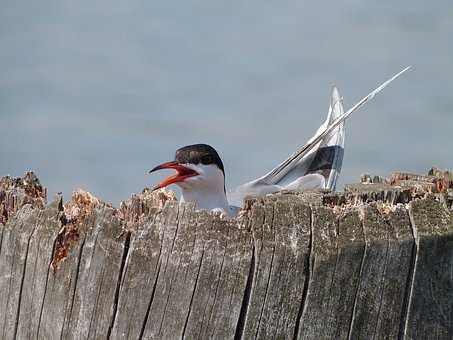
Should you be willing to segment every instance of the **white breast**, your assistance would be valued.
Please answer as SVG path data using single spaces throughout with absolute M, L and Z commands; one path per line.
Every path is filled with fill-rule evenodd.
M 193 202 L 198 209 L 217 210 L 223 211 L 229 215 L 231 215 L 229 206 L 225 192 L 225 180 L 223 172 L 215 165 L 191 164 L 185 164 L 183 165 L 196 171 L 200 175 L 188 178 L 184 182 L 177 183 L 182 190 L 182 195 L 181 199 L 186 202 Z

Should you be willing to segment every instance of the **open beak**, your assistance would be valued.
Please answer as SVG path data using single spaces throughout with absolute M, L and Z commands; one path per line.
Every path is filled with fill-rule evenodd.
M 172 161 L 173 162 L 167 162 L 159 165 L 148 172 L 150 173 L 164 169 L 173 169 L 177 171 L 177 174 L 170 176 L 166 178 L 162 181 L 152 188 L 152 191 L 162 188 L 174 183 L 182 182 L 187 178 L 199 175 L 195 170 L 191 169 L 180 164 L 176 162 Z

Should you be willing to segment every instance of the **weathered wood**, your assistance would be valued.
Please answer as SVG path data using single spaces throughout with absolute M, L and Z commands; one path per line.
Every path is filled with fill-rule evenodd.
M 411 288 L 409 305 L 405 331 L 405 339 L 453 339 L 453 229 L 453 218 L 451 213 L 440 203 L 430 198 L 410 202 L 409 211 L 415 235 L 416 249 L 415 265 Z
M 19 211 L 17 215 L 8 221 L 3 231 L 2 244 L 0 255 L 0 327 L 2 334 L 1 339 L 11 339 L 15 337 L 21 297 L 24 274 L 28 252 L 30 238 L 36 226 L 38 218 L 38 214 L 29 204 Z
M 334 328 L 335 324 L 326 322 L 329 318 L 330 314 L 329 303 L 331 296 L 332 286 L 337 258 L 337 218 L 332 209 L 320 206 L 314 206 L 312 209 L 312 243 L 309 280 L 307 289 L 307 294 L 301 317 L 298 338 L 303 339 L 313 339 L 326 338 L 335 332 Z
M 377 318 L 377 322 L 374 337 L 376 339 L 396 339 L 404 322 L 404 305 L 406 296 L 409 294 L 408 285 L 412 268 L 412 263 L 414 254 L 413 249 L 415 245 L 412 230 L 407 211 L 402 205 L 399 205 L 387 211 L 380 210 L 390 227 L 389 232 L 389 243 L 387 252 L 385 273 L 383 279 L 379 314 Z
M 404 203 L 408 203 L 412 198 L 412 191 L 410 186 L 402 187 L 396 187 L 389 184 L 381 183 L 371 183 L 367 184 L 360 183 L 356 184 L 349 184 L 345 186 L 345 192 L 346 200 L 350 201 L 356 204 L 359 203 L 366 203 L 380 201 L 391 204 Z
M 86 226 L 86 233 L 79 261 L 79 267 L 76 279 L 74 294 L 68 322 L 68 327 L 63 329 L 63 339 L 98 339 L 105 338 L 108 333 L 116 311 L 115 300 L 116 291 L 121 273 L 121 268 L 126 246 L 126 235 L 123 231 L 121 222 L 114 214 L 114 209 L 103 206 L 94 211 L 93 220 L 87 220 L 93 227 Z
M 42 187 L 38 179 L 33 172 L 27 172 L 23 177 L 13 178 L 9 176 L 1 177 L 0 180 L 0 225 L 4 224 L 25 205 L 30 205 L 41 210 L 46 205 L 47 199 L 47 193 L 46 189 Z
M 112 339 L 138 339 L 143 333 L 150 307 L 154 294 L 160 267 L 168 260 L 170 246 L 174 239 L 177 227 L 178 211 L 178 204 L 172 204 L 168 204 L 160 214 L 151 216 L 140 224 L 136 229 L 132 231 L 131 239 L 124 269 L 119 293 L 118 308 L 111 335 Z
M 81 253 L 85 237 L 82 230 L 79 237 L 68 251 L 67 256 L 55 267 L 50 266 L 49 274 L 47 278 L 45 294 L 38 331 L 38 339 L 60 339 L 69 325 L 70 316 L 72 308 L 74 294 L 77 278 Z M 62 236 L 61 232 L 57 237 Z
M 201 235 L 206 227 L 207 213 L 196 214 L 193 206 L 186 206 L 180 213 L 173 238 L 163 246 L 162 252 L 166 255 L 162 264 L 159 269 L 155 291 L 143 335 L 144 339 L 171 338 L 179 338 L 184 334 L 185 322 L 188 315 L 192 296 L 197 284 L 200 267 L 203 255 L 203 249 L 204 243 Z
M 205 234 L 203 259 L 200 268 L 197 285 L 192 298 L 190 309 L 186 322 L 184 336 L 189 339 L 196 338 L 212 338 L 225 339 L 234 337 L 239 319 L 243 297 L 250 269 L 253 250 L 251 232 L 246 229 L 246 225 L 235 221 L 223 220 L 216 218 Z
M 332 333 L 328 334 L 327 338 L 332 339 L 347 339 L 350 332 L 350 327 L 354 313 L 355 303 L 362 267 L 365 247 L 365 243 L 361 221 L 357 209 L 344 212 L 340 217 L 338 228 L 337 244 L 338 252 L 334 272 L 331 293 L 328 308 L 330 312 L 329 318 L 326 320 L 326 324 L 331 323 L 336 326 L 331 327 Z
M 17 339 L 33 339 L 37 337 L 43 304 L 53 251 L 55 240 L 61 228 L 61 212 L 58 206 L 60 205 L 60 197 L 39 214 L 37 224 L 35 230 L 30 239 L 25 271 L 19 315 L 17 334 Z
M 390 227 L 382 217 L 375 206 L 364 206 L 362 210 L 363 225 L 365 241 L 365 250 L 363 258 L 359 285 L 355 301 L 355 305 L 350 334 L 350 337 L 354 339 L 360 339 L 369 337 L 373 338 L 375 334 L 377 322 L 380 312 L 387 262 L 390 233 Z
M 295 196 L 281 196 L 276 201 L 275 197 L 266 199 L 260 207 L 256 207 L 254 212 L 257 223 L 252 224 L 255 243 L 255 269 L 251 292 L 250 304 L 245 322 L 244 338 L 290 338 L 294 336 L 298 319 L 298 314 L 302 304 L 305 282 L 307 278 L 307 272 L 310 249 L 310 236 L 311 222 L 309 206 L 305 204 Z
M 297 339 L 453 339 L 453 215 L 447 208 L 449 183 L 441 186 L 442 191 L 432 194 L 412 189 L 405 179 L 398 180 L 398 187 L 383 182 L 350 186 L 345 194 L 321 192 L 298 193 L 287 192 L 249 201 L 238 219 L 229 219 L 203 211 L 198 213 L 191 204 L 180 204 L 163 192 L 144 191 L 117 209 L 104 204 L 88 193 L 76 192 L 72 200 L 63 206 L 59 198 L 46 207 L 42 203 L 46 193 L 37 180 L 9 179 L 0 182 L 2 217 L 0 224 L 0 312 L 1 338 L 34 339 L 149 339 L 209 338 L 230 339 Z

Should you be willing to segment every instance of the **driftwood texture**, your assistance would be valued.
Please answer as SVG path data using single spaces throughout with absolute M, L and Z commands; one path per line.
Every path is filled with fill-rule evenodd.
M 415 194 L 412 188 L 377 183 L 348 186 L 344 194 L 314 193 L 284 193 L 250 201 L 238 219 L 226 219 L 204 212 L 197 212 L 191 204 L 179 205 L 170 195 L 145 193 L 134 196 L 117 209 L 103 203 L 87 193 L 77 192 L 71 201 L 64 205 L 60 197 L 45 206 L 45 189 L 29 190 L 23 180 L 0 185 L 0 207 L 5 224 L 0 224 L 0 339 L 254 339 L 453 339 L 453 215 L 445 201 L 433 194 Z

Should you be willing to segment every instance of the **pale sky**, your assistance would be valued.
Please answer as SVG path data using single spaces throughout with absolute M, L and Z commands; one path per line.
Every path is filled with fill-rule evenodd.
M 346 110 L 380 83 L 407 65 L 413 65 L 414 69 L 395 82 L 348 120 L 345 155 L 339 189 L 346 183 L 354 182 L 364 173 L 386 175 L 395 169 L 425 173 L 432 165 L 453 169 L 453 1 L 447 0 L 435 1 L 299 1 L 200 1 L 36 0 L 26 1 L 0 0 L 0 175 L 20 176 L 28 169 L 34 170 L 52 195 L 61 190 L 68 199 L 71 191 L 79 187 L 115 204 L 161 179 L 167 173 L 145 174 L 155 165 L 172 159 L 176 148 L 193 143 L 208 143 L 218 150 L 225 164 L 228 187 L 233 187 L 265 173 L 306 142 L 323 121 L 327 112 L 331 85 L 335 83 L 340 88 Z

